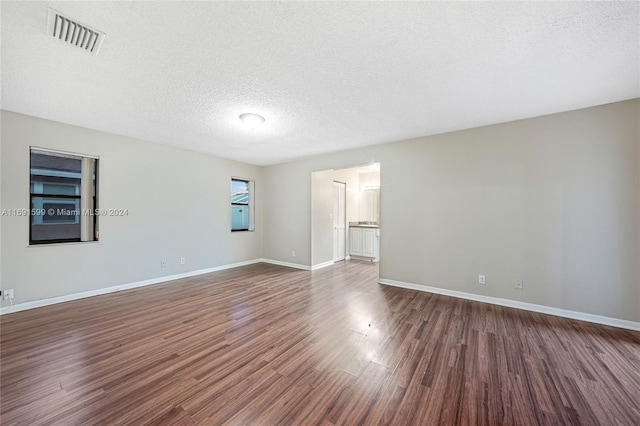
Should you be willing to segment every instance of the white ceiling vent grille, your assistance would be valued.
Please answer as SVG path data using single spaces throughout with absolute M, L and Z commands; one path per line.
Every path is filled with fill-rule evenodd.
M 93 55 L 96 55 L 100 49 L 106 35 L 102 32 L 82 24 L 75 20 L 61 14 L 53 9 L 49 8 L 48 13 L 48 19 L 47 34 L 48 34 L 66 43 L 89 52 Z

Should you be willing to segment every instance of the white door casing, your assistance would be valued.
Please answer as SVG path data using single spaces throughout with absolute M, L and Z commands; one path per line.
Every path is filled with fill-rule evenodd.
M 334 197 L 333 220 L 333 258 L 334 262 L 340 261 L 345 259 L 346 245 L 346 184 L 341 182 L 334 181 Z

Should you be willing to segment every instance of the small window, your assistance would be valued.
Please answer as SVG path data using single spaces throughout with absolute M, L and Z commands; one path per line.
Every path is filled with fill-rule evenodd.
M 98 159 L 35 149 L 30 149 L 30 203 L 31 207 L 30 224 L 30 244 L 40 244 L 89 241 L 97 241 L 98 227 L 96 211 L 97 207 L 97 175 Z
M 254 231 L 254 181 L 252 180 L 237 178 L 231 178 L 231 231 Z

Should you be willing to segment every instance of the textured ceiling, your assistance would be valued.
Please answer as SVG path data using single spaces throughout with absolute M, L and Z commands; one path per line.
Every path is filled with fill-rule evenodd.
M 482 2 L 478 3 L 358 2 L 317 3 L 245 2 L 1 2 L 2 109 L 203 152 L 261 165 L 273 164 L 312 155 L 547 114 L 640 97 L 640 15 L 638 2 Z M 48 6 L 108 34 L 97 57 L 66 45 L 45 34 Z M 241 127 L 238 114 L 255 111 L 267 119 L 261 129 L 252 132 Z

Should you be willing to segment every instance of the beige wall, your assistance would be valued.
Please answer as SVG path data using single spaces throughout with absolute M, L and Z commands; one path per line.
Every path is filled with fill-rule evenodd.
M 312 260 L 311 265 L 313 266 L 333 260 L 333 216 L 332 218 L 334 203 L 333 170 L 312 172 L 312 187 L 311 191 L 312 203 L 311 213 L 312 227 Z
M 333 260 L 333 217 L 331 216 L 333 212 L 335 195 L 334 190 L 334 181 L 345 183 L 346 195 L 345 211 L 346 215 L 346 226 L 348 232 L 348 221 L 358 221 L 359 173 L 357 168 L 336 170 L 328 170 L 313 172 L 311 180 L 311 217 L 312 227 L 311 249 L 312 267 Z M 349 253 L 349 237 L 345 235 L 345 250 L 347 257 Z
M 640 322 L 640 100 L 630 101 L 532 119 L 320 156 L 301 161 L 262 168 L 205 155 L 2 111 L 1 208 L 28 208 L 28 157 L 29 145 L 100 156 L 100 205 L 106 208 L 129 208 L 129 217 L 101 218 L 99 243 L 28 248 L 28 223 L 27 218 L 1 217 L 1 288 L 15 288 L 16 303 L 69 294 L 259 258 L 312 265 L 312 172 L 381 162 L 381 278 L 521 301 Z M 230 233 L 229 180 L 232 175 L 256 179 L 256 233 Z M 487 286 L 477 285 L 477 274 L 487 275 Z M 524 290 L 514 290 L 515 279 L 524 279 Z M 179 265 L 179 257 L 187 257 L 187 265 Z M 167 262 L 167 268 L 159 268 L 161 258 Z
M 312 172 L 333 169 L 341 169 L 364 165 L 375 162 L 376 147 L 353 151 L 348 151 L 322 156 L 315 157 L 308 160 L 286 163 L 270 167 L 265 167 L 263 176 L 266 196 L 264 200 L 263 211 L 263 221 L 268 220 L 269 227 L 265 226 L 263 230 L 263 257 L 274 260 L 311 266 L 311 189 L 312 185 L 311 180 Z M 296 257 L 291 256 L 291 250 L 296 250 Z
M 265 193 L 269 187 L 269 193 L 264 197 L 263 214 L 263 220 L 268 217 L 270 229 L 263 228 L 263 256 L 273 260 L 295 263 L 310 266 L 311 262 L 311 170 L 305 169 L 304 165 L 289 163 L 276 168 L 269 168 L 264 170 L 264 183 Z M 292 256 L 292 251 L 296 251 L 296 256 Z M 269 250 L 264 250 L 265 245 Z
M 309 262 L 311 242 L 310 181 L 312 171 L 366 164 L 377 161 L 381 162 L 381 253 L 380 274 L 382 278 L 538 304 L 640 322 L 640 160 L 639 99 L 604 106 L 316 157 L 306 160 L 265 168 L 265 191 L 269 195 L 265 201 L 263 257 L 290 262 L 286 248 L 296 244 L 299 263 Z M 277 187 L 288 187 L 288 209 L 282 209 Z M 478 273 L 488 276 L 484 287 L 477 284 Z M 516 279 L 524 280 L 524 290 L 513 289 Z
M 27 208 L 29 204 L 29 146 L 100 156 L 99 198 L 100 208 L 125 208 L 130 211 L 128 217 L 105 217 L 100 219 L 100 242 L 28 247 L 28 217 L 1 217 L 2 288 L 15 288 L 14 304 L 75 293 L 260 258 L 262 240 L 262 168 L 198 153 L 99 132 L 13 113 L 2 111 L 1 150 L 2 209 Z M 230 232 L 230 176 L 246 177 L 256 180 L 256 232 Z M 168 267 L 160 268 L 161 259 L 166 261 Z M 186 265 L 180 265 L 180 257 L 186 257 Z

